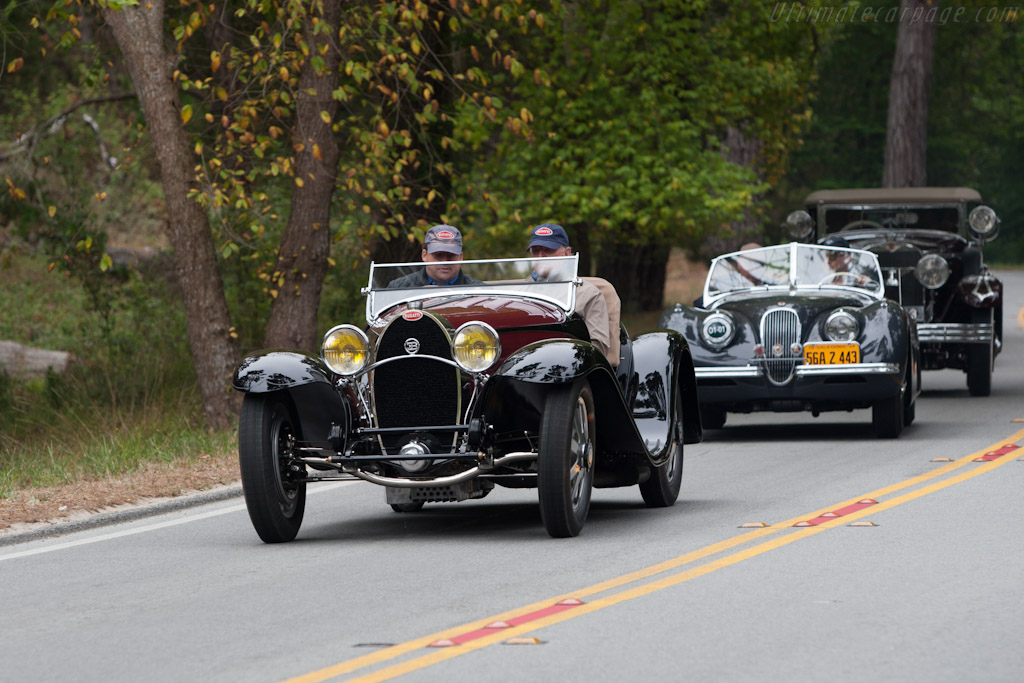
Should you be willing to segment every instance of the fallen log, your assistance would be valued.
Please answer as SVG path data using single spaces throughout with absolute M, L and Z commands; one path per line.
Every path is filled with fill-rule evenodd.
M 72 354 L 68 352 L 40 349 L 9 341 L 0 341 L 0 370 L 17 379 L 30 379 L 45 376 L 47 369 L 52 368 L 54 372 L 61 373 L 66 369 L 72 358 Z

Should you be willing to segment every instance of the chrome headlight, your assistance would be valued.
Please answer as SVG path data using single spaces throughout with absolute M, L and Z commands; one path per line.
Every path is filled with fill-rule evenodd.
M 843 310 L 836 310 L 825 320 L 824 330 L 825 336 L 830 340 L 836 342 L 848 342 L 854 340 L 857 336 L 859 332 L 859 324 L 856 318 L 848 312 Z
M 365 367 L 369 358 L 369 344 L 367 336 L 357 327 L 350 325 L 341 325 L 333 328 L 325 335 L 322 345 L 321 356 L 327 366 L 335 373 L 346 376 L 356 374 Z
M 464 369 L 471 372 L 481 372 L 492 366 L 500 356 L 500 341 L 497 333 L 491 326 L 481 322 L 469 322 L 460 326 L 453 337 L 452 346 L 453 357 L 457 364 Z
M 731 317 L 723 313 L 717 312 L 705 318 L 701 327 L 701 335 L 706 345 L 715 350 L 719 350 L 723 348 L 731 342 L 735 333 L 735 326 Z
M 937 254 L 927 254 L 920 259 L 915 268 L 915 276 L 922 285 L 929 289 L 936 289 L 945 284 L 949 277 L 950 273 L 950 269 L 947 261 L 941 256 Z
M 798 240 L 806 239 L 810 235 L 813 228 L 813 220 L 809 213 L 803 210 L 798 210 L 789 214 L 785 221 L 784 226 L 791 239 Z
M 994 239 L 998 231 L 999 220 L 994 210 L 987 206 L 978 206 L 971 211 L 968 218 L 968 222 L 972 231 L 978 238 L 985 239 Z

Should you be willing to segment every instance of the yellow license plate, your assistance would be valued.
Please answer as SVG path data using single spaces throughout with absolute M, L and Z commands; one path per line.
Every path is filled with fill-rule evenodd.
M 804 362 L 809 365 L 851 364 L 860 362 L 860 352 L 859 345 L 855 343 L 822 343 L 820 344 L 809 344 L 805 345 L 803 353 Z

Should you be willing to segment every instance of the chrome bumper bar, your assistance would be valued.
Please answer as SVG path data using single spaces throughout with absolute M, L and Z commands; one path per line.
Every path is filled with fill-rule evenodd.
M 993 339 L 993 325 L 989 323 L 918 323 L 919 342 L 924 343 L 992 343 Z
M 895 375 L 900 373 L 900 366 L 896 363 L 855 363 L 857 364 L 815 365 L 798 364 L 794 369 L 794 374 L 799 377 L 804 376 L 878 375 Z M 730 379 L 745 378 L 756 378 L 762 376 L 760 368 L 754 365 L 733 367 L 701 367 L 695 368 L 695 375 L 697 379 L 726 378 Z
M 537 459 L 538 454 L 534 452 L 511 452 L 502 457 L 494 459 L 493 464 L 489 464 L 485 467 L 477 466 L 463 472 L 454 475 L 429 479 L 414 479 L 382 476 L 361 471 L 353 464 L 342 463 L 342 472 L 357 478 L 379 485 L 400 488 L 425 488 L 450 486 L 462 483 L 489 473 L 495 468 L 516 461 Z M 430 459 L 432 455 L 436 457 L 443 457 L 443 454 L 422 454 L 421 459 Z

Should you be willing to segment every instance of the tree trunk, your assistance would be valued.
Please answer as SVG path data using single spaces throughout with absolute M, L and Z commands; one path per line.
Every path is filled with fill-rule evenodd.
M 666 268 L 670 251 L 666 245 L 654 244 L 639 245 L 605 243 L 598 257 L 597 275 L 613 283 L 620 298 L 623 311 L 632 312 L 660 310 L 663 304 Z M 625 233 L 633 231 L 631 227 Z
M 886 187 L 913 187 L 926 185 L 926 158 L 928 101 L 938 14 L 939 0 L 902 0 L 901 11 L 890 88 L 886 143 L 882 184 Z
M 149 135 L 160 170 L 168 216 L 168 233 L 186 311 L 187 332 L 207 421 L 213 428 L 224 429 L 235 423 L 238 401 L 230 388 L 230 380 L 238 359 L 238 351 L 230 333 L 231 324 L 221 279 L 217 266 L 208 217 L 202 207 L 187 196 L 195 186 L 191 149 L 181 118 L 181 104 L 172 77 L 175 61 L 173 56 L 164 51 L 163 18 L 164 0 L 153 0 L 124 10 L 104 9 L 103 13 L 124 56 L 146 119 Z
M 297 151 L 294 165 L 296 184 L 293 190 L 290 216 L 280 245 L 274 279 L 284 278 L 273 303 L 266 331 L 265 346 L 313 351 L 318 348 L 317 315 L 324 278 L 327 272 L 330 243 L 330 211 L 337 173 L 339 149 L 330 124 L 322 120 L 323 111 L 333 123 L 338 104 L 332 95 L 339 82 L 338 67 L 341 52 L 335 42 L 339 32 L 341 0 L 324 0 L 321 22 L 327 25 L 314 32 L 313 12 L 307 18 L 304 33 L 311 55 L 323 54 L 324 70 L 318 74 L 308 59 L 301 72 L 293 142 Z

